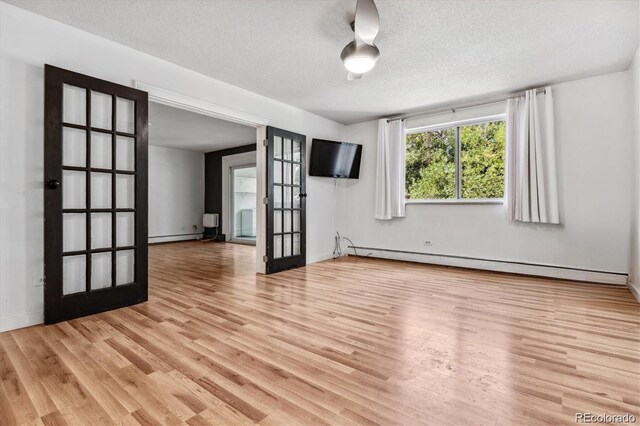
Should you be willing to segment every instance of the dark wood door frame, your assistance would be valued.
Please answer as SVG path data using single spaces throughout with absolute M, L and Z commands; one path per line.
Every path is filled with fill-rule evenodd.
M 148 97 L 146 92 L 45 64 L 44 141 L 45 145 L 44 178 L 44 210 L 45 310 L 45 323 L 52 323 L 143 302 L 148 299 L 148 217 Z M 85 250 L 71 253 L 75 255 L 85 255 L 87 260 L 86 291 L 63 296 L 63 213 L 84 213 L 87 218 Z M 63 167 L 63 127 L 86 130 L 86 167 Z M 63 123 L 63 84 L 86 88 L 86 125 Z M 86 173 L 86 205 L 84 209 L 63 209 L 63 169 Z M 90 177 L 92 172 L 112 173 L 112 203 L 109 209 L 92 209 L 90 203 Z M 111 130 L 100 129 L 91 127 L 91 91 L 99 92 L 112 96 L 112 121 Z M 91 168 L 91 132 L 110 133 L 112 140 L 112 169 Z M 112 223 L 112 244 L 111 248 L 91 249 L 91 212 L 111 213 Z M 112 262 L 112 287 L 91 290 L 91 254 L 110 251 Z M 115 148 L 117 135 L 135 138 L 135 171 L 129 172 L 116 170 Z M 135 204 L 133 209 L 116 209 L 115 198 L 117 174 L 135 174 Z M 116 212 L 132 212 L 135 216 L 135 246 L 117 247 L 115 233 Z M 135 101 L 135 134 L 130 134 L 116 131 L 116 101 L 117 97 Z M 134 250 L 134 282 L 116 287 L 115 270 L 115 257 L 118 250 Z
M 266 238 L 266 273 L 269 274 L 306 265 L 306 147 L 306 136 L 285 130 L 267 126 L 267 159 L 266 163 L 267 173 L 267 210 L 266 215 L 267 219 Z M 300 141 L 300 205 L 299 209 L 300 213 L 300 254 L 278 258 L 274 258 L 274 212 L 275 208 L 274 186 L 274 137 L 286 138 Z M 282 208 L 282 231 L 284 234 L 284 202 Z M 282 160 L 284 165 L 292 163 L 290 161 Z M 284 181 L 284 171 L 281 177 Z M 292 197 L 294 191 L 292 187 Z M 294 178 L 292 174 L 292 183 Z M 293 209 L 293 200 L 291 206 Z M 284 242 L 282 244 L 284 250 Z

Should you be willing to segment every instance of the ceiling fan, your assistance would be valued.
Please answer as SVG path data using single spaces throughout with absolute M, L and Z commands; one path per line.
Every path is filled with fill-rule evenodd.
M 357 0 L 355 16 L 354 22 L 351 25 L 354 32 L 354 40 L 346 46 L 342 51 L 340 57 L 346 69 L 348 70 L 347 79 L 350 80 L 360 79 L 363 75 L 374 67 L 378 59 L 380 52 L 373 42 L 379 31 L 379 13 L 373 0 Z

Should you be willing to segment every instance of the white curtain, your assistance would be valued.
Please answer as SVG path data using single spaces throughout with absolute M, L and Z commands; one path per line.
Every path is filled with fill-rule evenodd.
M 388 122 L 385 118 L 378 121 L 378 146 L 377 159 L 375 205 L 375 219 L 386 220 L 405 216 L 405 200 L 404 196 L 405 174 L 405 125 L 404 120 L 396 120 Z
M 558 199 L 554 128 L 553 100 L 550 86 L 546 87 L 543 93 L 528 89 L 524 96 L 508 99 L 507 108 L 505 179 L 505 202 L 508 219 L 513 221 L 560 224 Z

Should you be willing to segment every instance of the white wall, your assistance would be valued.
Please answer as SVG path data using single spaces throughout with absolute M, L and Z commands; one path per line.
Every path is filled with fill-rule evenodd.
M 149 146 L 149 218 L 149 243 L 194 239 L 202 237 L 202 218 L 204 211 L 204 153 L 160 147 Z M 197 225 L 197 229 L 193 230 L 193 225 Z
M 629 194 L 632 171 L 632 153 L 633 123 L 630 72 L 622 72 L 561 84 L 553 87 L 556 113 L 556 132 L 562 226 L 537 225 L 513 223 L 505 220 L 502 205 L 408 205 L 406 218 L 383 222 L 373 220 L 377 132 L 376 121 L 347 126 L 342 140 L 364 144 L 361 174 L 359 181 L 340 181 L 339 224 L 342 233 L 352 239 L 356 246 L 370 247 L 552 265 L 622 273 L 611 278 L 613 282 L 624 283 L 629 263 L 629 229 L 631 206 Z M 552 270 L 552 274 L 587 279 L 591 278 L 571 271 Z M 504 266 L 475 262 L 474 267 L 500 269 Z M 439 262 L 443 259 L 421 257 L 428 261 Z M 546 271 L 535 271 L 528 267 L 527 272 L 541 274 Z M 433 243 L 429 248 L 424 245 L 425 239 Z M 597 281 L 609 279 L 598 274 Z
M 631 290 L 640 302 L 640 47 L 635 56 L 630 69 L 633 80 L 633 95 L 635 126 L 635 138 L 633 158 L 635 163 L 632 190 L 632 200 L 631 243 L 629 275 L 629 285 Z
M 47 63 L 129 86 L 136 80 L 182 94 L 268 119 L 271 125 L 307 135 L 309 143 L 313 137 L 336 139 L 343 126 L 321 117 L 219 81 L 143 53 L 7 4 L 0 2 L 0 158 L 0 331 L 38 323 L 43 319 L 43 238 L 43 65 Z M 333 217 L 324 213 L 324 208 L 333 204 L 333 190 L 331 181 L 316 178 L 308 178 L 308 222 L 315 225 L 308 228 L 307 245 L 308 261 L 329 257 L 332 251 L 332 236 L 327 230 L 335 229 Z

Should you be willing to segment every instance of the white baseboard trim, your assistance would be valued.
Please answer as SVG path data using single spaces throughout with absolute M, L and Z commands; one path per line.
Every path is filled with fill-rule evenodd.
M 168 236 L 152 236 L 148 237 L 148 244 L 171 242 L 178 241 L 183 241 L 194 240 L 203 238 L 203 233 L 195 233 L 193 234 L 167 235 Z
M 636 299 L 639 303 L 640 301 L 640 288 L 638 288 L 635 284 L 630 281 L 627 284 L 627 286 L 629 290 Z
M 36 312 L 24 314 L 12 315 L 13 316 L 0 317 L 0 332 L 2 332 L 17 329 L 35 325 L 42 324 L 44 321 L 44 311 L 39 311 L 41 312 Z
M 314 263 L 315 263 L 333 258 L 333 254 L 322 254 L 324 255 L 320 255 L 309 257 L 307 257 L 306 264 L 308 265 Z
M 617 285 L 627 285 L 627 274 L 580 270 L 573 268 L 559 266 L 527 264 L 523 263 L 454 257 L 442 255 L 415 253 L 364 247 L 356 247 L 360 254 L 369 254 L 373 257 L 387 259 L 467 268 L 545 277 Z

